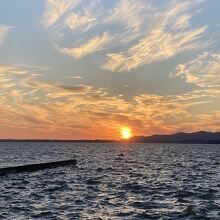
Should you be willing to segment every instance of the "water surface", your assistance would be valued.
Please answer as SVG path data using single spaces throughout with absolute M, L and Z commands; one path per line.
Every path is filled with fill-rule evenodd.
M 77 166 L 57 168 L 29 173 L 10 174 L 6 176 L 0 176 L 0 219 L 101 219 L 200 219 L 220 219 L 220 145 L 161 144 L 120 144 L 60 143 L 52 142 L 46 143 L 0 142 L 0 167 L 60 160 L 76 158 L 78 162 Z

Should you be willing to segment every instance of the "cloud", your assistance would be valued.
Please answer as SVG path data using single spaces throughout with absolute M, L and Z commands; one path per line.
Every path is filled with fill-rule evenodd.
M 13 66 L 1 65 L 0 68 L 0 74 L 3 75 L 9 75 L 7 74 L 17 75 L 19 76 L 24 75 L 28 73 L 28 70 L 18 67 Z
M 0 66 L 0 113 L 5 117 L 0 117 L 1 129 L 5 127 L 14 128 L 18 133 L 22 129 L 24 135 L 33 135 L 35 131 L 42 138 L 46 137 L 67 138 L 119 138 L 119 131 L 122 126 L 130 126 L 136 135 L 149 135 L 155 133 L 172 133 L 180 130 L 185 131 L 193 131 L 197 129 L 219 129 L 220 112 L 216 103 L 220 103 L 219 78 L 219 62 L 220 56 L 218 52 L 206 52 L 190 62 L 184 63 L 177 67 L 172 77 L 181 77 L 187 82 L 199 86 L 196 91 L 177 94 L 169 94 L 165 95 L 154 93 L 143 93 L 127 99 L 120 94 L 110 94 L 111 88 L 96 88 L 88 84 L 78 84 L 79 81 L 71 80 L 67 83 L 61 82 L 48 82 L 48 76 L 41 75 L 40 80 L 36 77 L 41 70 L 36 71 L 24 67 L 8 66 Z M 206 30 L 206 26 L 198 26 L 198 22 L 193 22 L 194 14 L 200 1 L 178 0 L 165 1 L 155 0 L 129 0 L 107 1 L 103 5 L 103 1 L 98 0 L 92 1 L 48 0 L 44 20 L 44 25 L 53 36 L 57 34 L 54 40 L 60 51 L 78 60 L 87 55 L 102 51 L 102 56 L 100 62 L 103 62 L 103 68 L 113 71 L 128 71 L 136 69 L 143 65 L 166 60 L 188 50 L 194 50 L 207 44 L 203 36 Z M 81 76 L 73 76 L 72 79 L 81 79 Z
M 203 87 L 211 87 L 220 86 L 220 53 L 218 53 L 204 52 L 204 53 L 200 55 L 195 59 L 187 63 L 178 65 L 176 68 L 175 72 L 171 73 L 170 77 L 180 77 L 186 81 L 186 82 L 194 84 Z
M 84 93 L 89 91 L 93 88 L 91 86 L 85 85 L 68 86 L 63 85 L 56 85 L 54 86 L 63 90 L 75 93 Z
M 84 79 L 82 77 L 77 75 L 78 76 L 72 76 L 66 77 L 69 79 L 73 79 L 80 80 Z
M 184 14 L 186 15 L 183 15 L 177 18 L 177 19 L 174 25 L 175 29 L 181 29 L 179 30 L 186 28 L 190 26 L 190 21 L 192 17 L 192 15 L 188 14 Z
M 139 32 L 143 31 L 141 29 L 145 23 L 146 19 L 149 19 L 149 17 L 152 13 L 152 11 L 154 11 L 152 6 L 145 3 L 145 1 L 141 0 L 131 0 L 129 1 L 125 0 L 121 0 L 120 2 L 119 0 L 115 7 L 106 19 L 105 22 L 110 23 L 119 23 L 123 25 L 125 30 L 129 30 L 134 33 Z
M 0 65 L 0 92 L 2 92 L 7 89 L 12 88 L 16 85 L 14 78 L 22 78 L 27 76 L 28 70 L 23 69 L 19 67 L 3 65 Z
M 2 44 L 5 38 L 10 30 L 11 29 L 14 27 L 8 26 L 0 25 L 0 46 Z
M 170 8 L 163 12 L 159 12 L 155 13 L 154 20 L 152 20 L 153 24 L 150 31 L 135 44 L 130 47 L 126 52 L 115 53 L 111 53 L 107 54 L 107 58 L 106 62 L 103 66 L 103 68 L 108 70 L 115 71 L 129 71 L 145 64 L 149 64 L 155 62 L 162 61 L 172 57 L 179 53 L 186 51 L 186 50 L 198 48 L 205 45 L 205 44 L 200 41 L 202 35 L 205 31 L 207 27 L 203 26 L 203 27 L 193 29 L 189 27 L 189 23 L 192 16 L 186 11 L 194 5 L 188 2 L 180 3 L 175 5 L 171 4 Z
M 188 131 L 195 131 L 198 127 L 201 129 L 219 129 L 220 125 L 215 122 L 220 119 L 220 112 L 214 110 L 210 108 L 212 104 L 219 101 L 220 93 L 218 88 L 210 88 L 177 95 L 141 94 L 131 98 L 128 102 L 121 97 L 110 95 L 105 89 L 101 88 L 96 89 L 89 85 L 69 85 L 52 83 L 48 83 L 36 80 L 33 76 L 27 78 L 19 77 L 16 79 L 16 83 L 13 87 L 3 88 L 8 83 L 14 83 L 1 78 L 8 76 L 8 80 L 12 80 L 15 71 L 13 67 L 8 66 L 3 69 L 8 69 L 12 73 L 1 71 L 5 73 L 0 78 L 0 102 L 1 107 L 0 112 L 5 116 L 0 118 L 1 125 L 20 131 L 22 128 L 23 136 L 29 134 L 26 138 L 33 138 L 35 133 L 38 133 L 41 138 L 106 138 L 120 138 L 119 131 L 122 126 L 132 127 L 132 129 L 136 135 L 143 135 L 157 133 L 172 133 L 179 130 Z M 206 114 L 200 112 L 202 106 L 210 107 Z M 65 131 L 60 134 L 60 130 Z
M 100 36 L 98 36 L 94 37 L 87 42 L 81 45 L 77 48 L 65 48 L 61 49 L 62 52 L 70 56 L 72 56 L 77 59 L 81 58 L 89 54 L 102 50 L 108 46 L 112 40 L 112 38 L 107 31 Z
M 46 0 L 46 10 L 44 16 L 43 22 L 44 26 L 49 27 L 53 25 L 66 13 L 78 4 L 81 1 L 75 0 Z
M 65 93 L 65 95 L 69 94 L 70 95 L 76 93 L 85 93 L 91 90 L 93 88 L 90 86 L 86 85 L 82 85 L 68 86 L 61 84 L 47 83 L 39 81 L 34 80 L 34 78 L 31 78 L 23 80 L 23 85 L 27 87 L 31 87 L 33 88 L 40 89 L 46 92 L 57 93 L 61 94 L 64 93 Z
M 59 28 L 54 31 L 55 39 L 54 37 L 55 44 L 59 51 L 76 59 L 79 59 L 85 56 L 99 51 L 103 51 L 102 68 L 112 71 L 124 72 L 136 69 L 143 65 L 165 60 L 175 56 L 188 50 L 191 50 L 207 46 L 207 41 L 202 37 L 207 28 L 206 26 L 196 26 L 192 27 L 192 19 L 199 13 L 200 5 L 205 1 L 201 0 L 189 1 L 190 0 L 182 1 L 174 0 L 162 2 L 158 7 L 158 1 L 152 0 L 147 1 L 143 0 L 125 0 L 113 1 L 108 4 L 108 7 L 100 1 L 87 2 L 86 0 L 68 1 L 64 3 L 61 1 L 52 1 L 46 13 L 52 11 L 50 14 L 55 11 L 55 19 L 48 23 L 55 23 L 54 20 L 59 24 Z M 61 4 L 59 13 L 54 9 Z M 93 33 L 98 33 L 95 37 Z
M 92 24 L 96 21 L 96 18 L 91 17 L 87 16 L 81 16 L 75 13 L 72 12 L 66 17 L 65 22 L 68 27 L 73 30 L 76 29 L 80 27 L 84 27 L 85 31 L 89 29 Z
M 84 94 L 90 92 L 92 89 L 92 87 L 88 85 L 78 85 L 74 86 L 58 85 L 54 85 L 52 86 L 56 89 L 59 89 L 64 90 L 62 91 L 66 94 L 64 95 L 81 94 L 79 93 Z M 60 94 L 63 94 L 61 91 Z
M 96 137 L 103 138 L 119 138 L 118 132 L 123 125 L 132 127 L 136 134 L 151 134 L 156 132 L 171 133 L 179 130 L 191 131 L 196 128 L 193 124 L 198 124 L 204 128 L 213 125 L 212 129 L 218 129 L 217 125 L 214 126 L 215 120 L 219 118 L 219 113 L 207 112 L 208 121 L 204 122 L 205 115 L 191 113 L 189 108 L 203 104 L 207 106 L 217 98 L 220 94 L 218 90 L 200 91 L 179 95 L 169 95 L 147 94 L 138 95 L 127 101 L 120 97 L 108 94 L 106 90 L 101 88 L 95 89 L 88 85 L 75 85 L 71 86 L 62 84 L 39 82 L 33 76 L 29 76 L 28 69 L 24 69 L 6 66 L 0 68 L 3 77 L 8 77 L 9 80 L 16 76 L 16 85 L 13 87 L 8 87 L 6 92 L 0 85 L 0 90 L 1 94 L 0 98 L 1 108 L 0 113 L 4 112 L 4 118 L 0 119 L 1 125 L 10 127 L 10 128 L 31 130 L 35 132 L 41 132 L 41 135 L 49 135 L 46 137 L 77 138 L 92 138 Z M 3 86 L 7 85 L 7 79 L 2 79 Z M 17 73 L 23 75 L 28 77 L 17 77 Z M 60 130 L 66 131 L 59 135 Z
M 152 31 L 148 36 L 142 39 L 134 46 L 129 49 L 127 53 L 111 54 L 107 54 L 107 63 L 102 68 L 107 69 L 113 71 L 129 71 L 138 67 L 142 65 L 165 60 L 176 55 L 177 54 L 182 52 L 186 50 L 198 48 L 201 45 L 196 41 L 206 29 L 205 27 L 192 31 L 189 31 L 184 33 L 178 34 L 167 33 L 160 29 Z

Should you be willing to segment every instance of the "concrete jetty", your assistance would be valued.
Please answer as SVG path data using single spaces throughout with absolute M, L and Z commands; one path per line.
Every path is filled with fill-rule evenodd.
M 66 160 L 51 162 L 44 163 L 32 164 L 17 166 L 10 167 L 0 168 L 0 175 L 6 175 L 10 173 L 15 173 L 28 172 L 32 172 L 40 170 L 48 169 L 52 169 L 57 167 L 61 167 L 75 165 L 77 164 L 77 161 L 74 159 L 69 159 L 71 160 Z

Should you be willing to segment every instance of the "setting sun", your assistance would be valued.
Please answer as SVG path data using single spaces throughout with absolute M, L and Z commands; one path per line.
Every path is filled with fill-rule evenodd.
M 131 129 L 127 127 L 125 127 L 121 129 L 121 135 L 123 139 L 129 139 L 131 136 Z

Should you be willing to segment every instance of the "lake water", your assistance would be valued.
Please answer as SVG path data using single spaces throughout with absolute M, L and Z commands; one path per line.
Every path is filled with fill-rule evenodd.
M 9 143 L 0 142 L 0 167 L 76 158 L 78 162 L 77 166 L 57 168 L 29 173 L 9 174 L 5 176 L 0 176 L 0 219 L 56 219 L 127 219 L 220 219 L 220 145 L 161 144 L 122 144 L 58 143 L 54 142 L 44 143 Z M 118 156 L 121 152 L 125 156 Z

